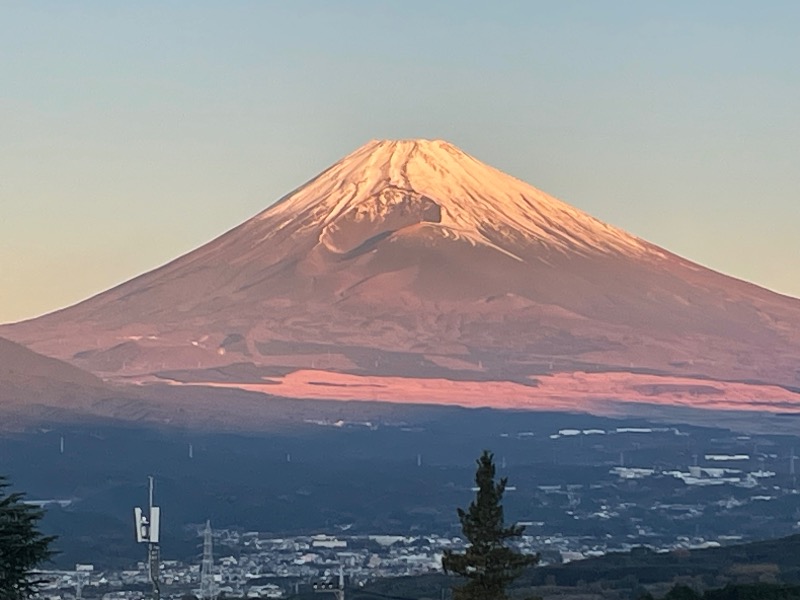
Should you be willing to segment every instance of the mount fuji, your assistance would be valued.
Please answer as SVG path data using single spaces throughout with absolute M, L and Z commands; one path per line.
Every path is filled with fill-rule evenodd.
M 236 388 L 284 397 L 600 411 L 616 402 L 782 412 L 800 410 L 800 301 L 712 271 L 599 220 L 481 162 L 443 140 L 371 141 L 238 227 L 163 266 L 73 306 L 32 320 L 0 326 L 0 335 L 115 382 Z

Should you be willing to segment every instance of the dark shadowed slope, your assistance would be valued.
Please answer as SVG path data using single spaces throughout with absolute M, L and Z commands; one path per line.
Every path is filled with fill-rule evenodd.
M 4 429 L 11 419 L 10 414 L 21 415 L 41 415 L 50 411 L 53 407 L 76 408 L 89 406 L 94 402 L 111 394 L 110 390 L 98 377 L 62 361 L 38 354 L 16 343 L 0 337 L 0 419 Z
M 6 339 L 0 337 L 0 387 L 0 400 L 9 401 L 13 399 L 8 392 L 13 387 L 22 388 L 28 390 L 40 389 L 45 390 L 51 388 L 54 384 L 60 386 L 71 386 L 87 388 L 98 388 L 103 386 L 102 381 L 92 374 L 59 360 L 44 356 Z

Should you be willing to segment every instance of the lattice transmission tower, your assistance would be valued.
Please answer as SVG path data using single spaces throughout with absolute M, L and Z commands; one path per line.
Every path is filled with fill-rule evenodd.
M 213 533 L 209 520 L 206 524 L 203 539 L 203 556 L 201 565 L 200 584 L 200 588 L 201 600 L 216 600 L 218 592 L 216 582 L 214 578 L 213 547 Z

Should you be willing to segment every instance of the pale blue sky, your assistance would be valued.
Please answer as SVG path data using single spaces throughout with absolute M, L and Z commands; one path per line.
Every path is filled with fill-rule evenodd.
M 800 2 L 672 1 L 378 2 L 292 0 L 288 2 L 0 2 L 0 323 L 30 317 L 81 300 L 184 253 L 251 216 L 370 138 L 445 138 L 471 154 L 609 222 L 707 266 L 798 297 L 800 289 Z

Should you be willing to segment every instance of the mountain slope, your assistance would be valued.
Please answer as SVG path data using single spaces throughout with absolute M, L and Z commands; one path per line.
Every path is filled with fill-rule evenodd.
M 421 380 L 512 382 L 529 387 L 561 372 L 627 372 L 695 381 L 716 380 L 800 387 L 800 301 L 718 274 L 600 221 L 440 141 L 409 140 L 370 142 L 245 223 L 170 263 L 72 307 L 29 321 L 0 327 L 0 333 L 40 351 L 109 377 L 274 385 L 293 372 L 321 372 Z M 664 390 L 656 383 L 633 382 L 621 388 L 598 386 L 611 396 L 645 385 L 636 397 L 658 397 Z M 684 398 L 702 395 L 697 385 L 664 380 L 663 386 L 678 385 Z M 344 384 L 358 397 L 358 382 Z
M 5 390 L 14 387 L 29 389 L 36 387 L 39 383 L 46 387 L 53 384 L 90 388 L 98 388 L 102 386 L 102 381 L 95 376 L 87 372 L 61 361 L 38 354 L 20 345 L 0 337 L 0 387 L 0 399 L 6 401 L 10 399 Z
M 25 420 L 23 416 L 37 415 L 37 419 L 57 409 L 65 408 L 72 409 L 90 407 L 97 401 L 109 396 L 110 390 L 101 380 L 89 373 L 59 360 L 41 355 L 8 340 L 0 337 L 0 430 L 15 426 Z

